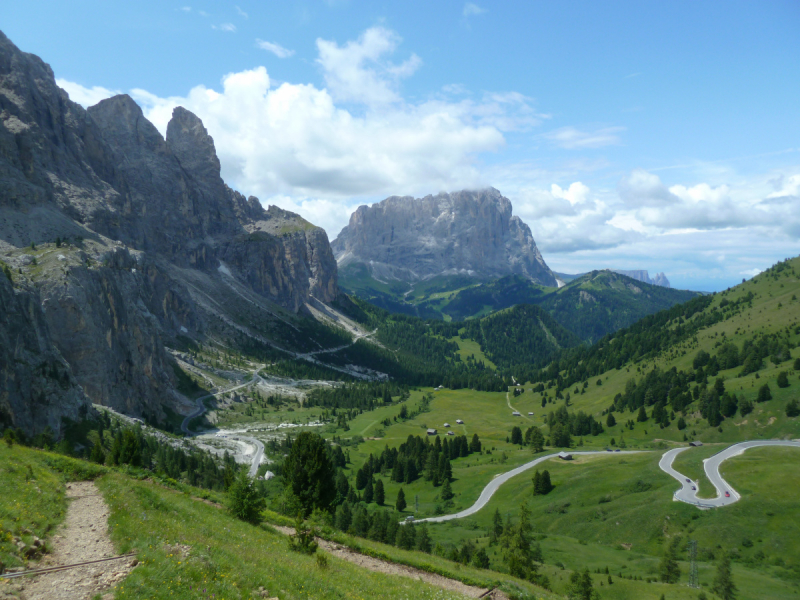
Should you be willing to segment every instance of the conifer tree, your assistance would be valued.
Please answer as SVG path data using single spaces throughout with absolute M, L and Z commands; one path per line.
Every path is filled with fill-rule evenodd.
M 790 386 L 789 382 L 787 372 L 783 371 L 779 373 L 777 380 L 777 384 L 779 388 L 785 388 Z
M 372 502 L 374 494 L 374 490 L 371 478 L 368 479 L 364 489 L 363 500 L 368 504 Z
M 646 422 L 648 419 L 644 406 L 640 406 L 637 416 L 637 421 L 640 422 Z
M 503 524 L 501 515 L 498 508 L 496 509 L 492 519 L 492 523 L 489 534 L 490 534 L 490 544 L 496 543 L 499 539 L 503 532 Z
M 442 486 L 441 495 L 442 500 L 450 500 L 454 496 L 449 479 L 445 479 Z
M 680 569 L 678 563 L 678 547 L 680 543 L 680 537 L 675 537 L 668 546 L 662 559 L 659 566 L 659 576 L 661 581 L 665 583 L 678 583 L 680 576 Z
M 417 529 L 416 532 L 415 546 L 418 551 L 429 553 L 431 552 L 431 545 L 430 536 L 428 531 L 427 524 L 423 522 Z
M 713 584 L 712 591 L 723 600 L 735 600 L 736 596 L 735 594 L 737 590 L 732 577 L 730 556 L 727 552 L 723 552 L 717 565 L 717 569 Z
M 379 478 L 376 482 L 374 489 L 374 501 L 379 505 L 383 505 L 385 500 L 385 493 L 383 481 Z
M 406 503 L 405 496 L 402 486 L 398 493 L 396 501 L 396 509 L 401 513 L 406 507 Z
M 760 403 L 768 401 L 772 399 L 771 391 L 768 384 L 765 384 L 759 388 L 757 399 L 756 401 Z
M 607 417 L 606 422 L 607 427 L 612 427 L 616 425 L 616 420 L 612 412 L 609 412 Z

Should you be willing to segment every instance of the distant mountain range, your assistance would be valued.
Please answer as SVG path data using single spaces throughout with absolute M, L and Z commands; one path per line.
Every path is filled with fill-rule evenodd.
M 610 269 L 616 273 L 621 274 L 641 282 L 668 288 L 672 287 L 667 277 L 663 272 L 657 273 L 655 277 L 650 278 L 647 270 L 626 270 Z M 555 276 L 564 283 L 566 283 L 583 276 L 585 273 L 574 275 L 554 272 Z

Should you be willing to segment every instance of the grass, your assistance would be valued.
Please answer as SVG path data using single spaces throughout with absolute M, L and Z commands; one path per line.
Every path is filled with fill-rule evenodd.
M 282 600 L 309 598 L 417 598 L 446 599 L 460 597 L 412 579 L 370 572 L 328 555 L 328 568 L 319 567 L 315 557 L 288 552 L 286 537 L 267 528 L 252 526 L 231 517 L 224 511 L 171 490 L 132 480 L 114 472 L 103 479 L 98 484 L 111 509 L 110 525 L 114 542 L 119 552 L 137 552 L 139 565 L 117 590 L 116 598 L 166 598 L 175 599 L 256 597 L 261 586 Z
M 34 535 L 44 540 L 62 522 L 66 514 L 67 502 L 65 495 L 65 481 L 96 478 L 106 470 L 102 467 L 48 452 L 36 451 L 16 445 L 10 448 L 5 444 L 0 444 L 0 533 L 0 563 L 9 568 L 24 566 L 28 563 L 12 542 L 14 537 L 19 537 L 27 544 L 31 544 Z

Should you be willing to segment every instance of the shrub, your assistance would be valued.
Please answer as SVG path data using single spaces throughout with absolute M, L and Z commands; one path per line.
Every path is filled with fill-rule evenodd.
M 315 538 L 317 534 L 316 530 L 305 523 L 299 513 L 295 523 L 295 533 L 288 538 L 289 546 L 291 550 L 305 554 L 314 554 L 318 547 Z

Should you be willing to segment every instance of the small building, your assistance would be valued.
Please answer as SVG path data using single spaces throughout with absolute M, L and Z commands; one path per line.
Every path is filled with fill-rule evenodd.
M 444 425 L 442 425 L 446 428 L 450 428 L 451 427 L 449 423 L 444 423 Z
M 528 412 L 529 417 L 530 416 L 532 416 L 535 414 L 532 412 Z
M 689 445 L 693 447 L 699 447 L 703 445 L 704 444 L 700 441 L 691 441 Z
M 561 451 L 558 455 L 559 458 L 563 460 L 572 460 L 573 458 L 572 454 Z
M 518 417 L 521 416 L 521 413 L 517 411 L 513 411 L 512 414 L 512 416 Z
M 464 421 L 460 419 L 457 419 L 456 422 L 457 424 L 462 425 L 464 424 Z
M 455 435 L 453 431 L 449 431 L 448 430 L 447 435 L 452 436 L 454 436 Z
M 275 475 L 274 473 L 270 471 L 266 471 L 263 478 L 265 480 L 269 480 L 275 477 Z
M 437 435 L 437 430 L 435 429 L 427 429 L 427 435 Z

